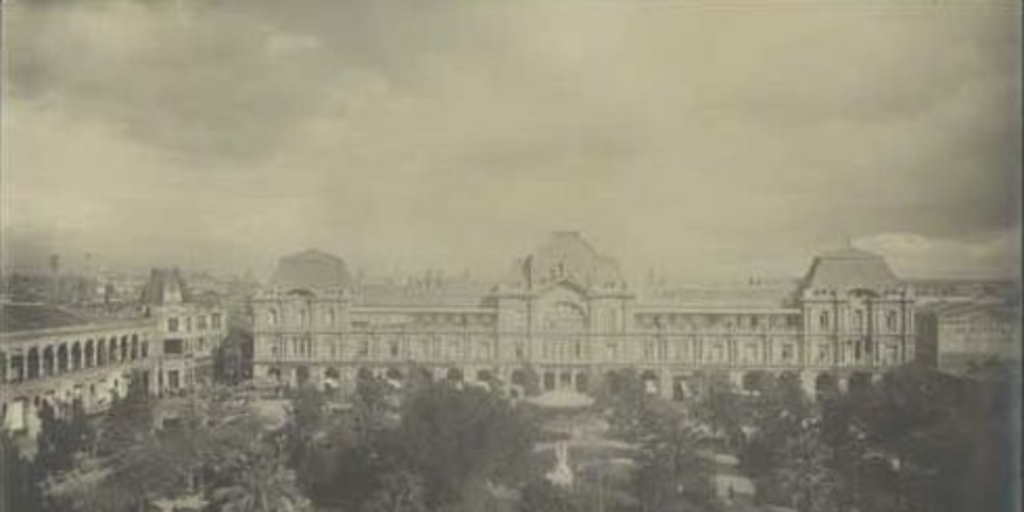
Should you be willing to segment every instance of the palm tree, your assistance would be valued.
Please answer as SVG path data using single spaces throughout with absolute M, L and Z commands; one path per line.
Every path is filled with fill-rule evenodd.
M 221 510 L 225 512 L 299 512 L 311 510 L 310 503 L 300 491 L 297 485 L 294 472 L 286 468 L 280 449 L 275 446 L 268 446 L 257 452 L 250 454 L 242 464 L 234 468 L 233 483 L 213 492 L 214 510 Z

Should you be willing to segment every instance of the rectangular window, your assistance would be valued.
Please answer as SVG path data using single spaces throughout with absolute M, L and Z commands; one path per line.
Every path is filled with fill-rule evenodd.
M 164 342 L 164 348 L 163 352 L 166 354 L 182 354 L 184 351 L 184 344 L 182 339 L 165 339 Z
M 793 357 L 793 353 L 792 346 L 788 344 L 782 345 L 781 355 L 782 361 L 791 361 Z
M 171 370 L 167 372 L 168 383 L 168 387 L 172 389 L 177 389 L 180 387 L 179 374 L 178 370 Z
M 170 332 L 178 332 L 179 328 L 179 318 L 168 318 L 167 323 L 169 333 Z
M 212 328 L 216 329 L 220 329 L 221 327 L 221 315 L 218 313 L 213 313 L 215 314 L 211 315 L 211 320 Z
M 207 327 L 207 317 L 204 315 L 200 315 L 202 316 L 197 317 L 197 329 L 200 330 L 205 330 Z

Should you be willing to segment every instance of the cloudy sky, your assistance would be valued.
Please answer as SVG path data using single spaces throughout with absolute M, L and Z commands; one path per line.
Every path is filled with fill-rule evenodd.
M 252 0 L 48 1 L 12 0 L 4 4 L 3 227 L 8 264 L 58 250 L 71 262 L 89 250 L 107 266 L 176 265 L 264 273 L 281 254 L 313 246 L 335 252 L 370 273 L 436 267 L 497 272 L 555 230 L 582 230 L 595 245 L 636 271 L 654 268 L 684 278 L 800 274 L 815 251 L 837 247 L 845 240 L 886 255 L 899 273 L 911 276 L 987 276 L 1019 273 L 1021 152 L 1020 3 L 1012 0 L 562 0 L 554 2 L 365 2 Z

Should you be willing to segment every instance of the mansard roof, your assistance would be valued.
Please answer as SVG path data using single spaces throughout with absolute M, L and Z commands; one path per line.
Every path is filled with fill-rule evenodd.
M 861 288 L 877 291 L 900 286 L 900 281 L 881 255 L 851 247 L 821 254 L 816 257 L 801 283 L 801 290 L 811 289 L 844 291 Z
M 398 306 L 403 307 L 475 307 L 480 306 L 490 292 L 490 286 L 477 283 L 461 282 L 439 284 L 431 286 L 421 286 L 391 283 L 371 283 L 362 285 L 357 293 L 357 304 L 361 306 L 376 307 Z
M 350 288 L 353 283 L 353 279 L 344 261 L 336 256 L 319 250 L 309 249 L 280 259 L 276 268 L 270 279 L 270 284 L 276 287 L 287 289 L 319 290 L 341 288 Z
M 179 270 L 175 269 L 152 269 L 149 280 L 143 287 L 140 296 L 140 303 L 150 305 L 161 305 L 171 303 L 188 302 L 191 297 L 185 282 Z
M 589 242 L 585 240 L 579 232 L 571 231 L 560 231 L 552 234 L 544 244 L 531 254 L 518 262 L 513 273 L 513 280 L 532 288 L 554 282 L 568 281 L 586 288 L 593 286 L 619 286 L 625 281 L 617 261 L 598 253 Z

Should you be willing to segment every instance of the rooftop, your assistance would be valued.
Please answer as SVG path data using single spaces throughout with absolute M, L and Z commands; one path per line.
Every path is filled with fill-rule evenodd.
M 149 279 L 142 289 L 140 296 L 141 304 L 158 305 L 186 302 L 191 298 L 185 282 L 179 270 L 175 269 L 152 269 Z
M 344 261 L 337 256 L 318 250 L 311 249 L 281 258 L 269 281 L 272 286 L 288 289 L 303 289 L 310 290 L 340 288 L 348 288 L 352 286 L 353 279 Z
M 624 279 L 617 261 L 598 253 L 589 242 L 585 240 L 580 232 L 572 231 L 559 231 L 554 233 L 538 249 L 517 263 L 512 276 L 514 282 L 520 282 L 532 287 L 550 282 L 568 280 L 584 287 L 613 285 L 623 283 Z
M 47 304 L 11 303 L 0 304 L 0 332 L 8 333 L 57 328 L 76 326 L 89 323 L 88 319 L 70 312 L 59 307 Z
M 846 290 L 859 288 L 878 290 L 899 286 L 901 282 L 881 255 L 850 247 L 824 253 L 815 257 L 809 270 L 801 282 L 800 290 L 813 289 Z
M 453 282 L 433 285 L 429 287 L 381 283 L 363 285 L 358 294 L 357 303 L 362 306 L 376 307 L 395 306 L 444 307 L 478 307 L 490 291 L 491 287 L 486 285 L 468 282 Z

